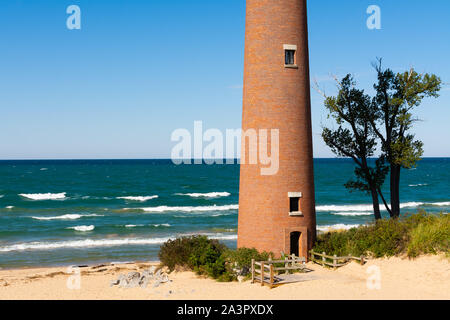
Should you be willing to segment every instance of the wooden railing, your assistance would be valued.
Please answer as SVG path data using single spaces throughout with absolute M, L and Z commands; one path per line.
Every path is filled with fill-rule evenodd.
M 252 259 L 251 270 L 251 279 L 252 283 L 259 282 L 261 283 L 261 286 L 267 285 L 272 288 L 276 284 L 275 282 L 276 272 L 284 271 L 287 272 L 291 270 L 301 270 L 305 269 L 306 260 L 303 256 L 302 258 L 292 255 L 287 257 L 283 260 L 274 260 L 262 261 L 258 262 Z M 275 267 L 275 264 L 281 264 L 284 263 L 284 267 Z
M 321 253 L 317 253 L 312 250 L 310 252 L 310 260 L 323 266 L 327 266 L 332 267 L 336 269 L 343 266 L 347 264 L 351 261 L 354 260 L 358 261 L 362 266 L 367 260 L 367 258 L 363 256 L 358 257 L 350 256 L 352 255 L 339 257 L 336 255 L 332 256 L 328 255 L 327 256 L 325 252 Z M 321 258 L 316 258 L 316 257 L 320 257 Z

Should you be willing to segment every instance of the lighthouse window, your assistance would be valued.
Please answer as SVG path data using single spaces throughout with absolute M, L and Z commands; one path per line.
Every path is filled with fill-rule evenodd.
M 288 193 L 289 201 L 289 215 L 292 216 L 302 216 L 301 207 L 300 202 L 302 197 L 302 193 L 300 192 L 290 192 Z
M 299 212 L 299 202 L 300 198 L 296 197 L 291 197 L 290 200 L 290 212 Z
M 295 65 L 295 50 L 285 50 L 285 65 Z

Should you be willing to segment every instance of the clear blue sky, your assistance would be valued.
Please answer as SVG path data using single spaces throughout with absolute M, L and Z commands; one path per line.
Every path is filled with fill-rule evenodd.
M 120 0 L 6 0 L 0 2 L 0 107 L 2 118 L 0 129 L 0 159 L 97 158 L 168 158 L 173 144 L 170 140 L 171 131 L 178 128 L 192 129 L 194 120 L 203 120 L 205 128 L 239 128 L 241 123 L 245 7 L 245 0 Z M 329 74 L 343 75 L 353 73 L 362 87 L 370 89 L 375 77 L 370 63 L 382 56 L 386 65 L 399 72 L 413 66 L 420 72 L 437 73 L 446 83 L 450 83 L 450 0 L 341 0 L 310 0 L 308 4 L 310 37 L 311 78 L 316 78 L 329 95 L 336 91 Z M 450 85 L 445 85 L 438 100 L 426 100 L 416 113 L 423 121 L 417 124 L 416 133 L 425 143 L 425 156 L 450 156 Z M 321 124 L 327 122 L 322 97 L 312 89 L 312 108 L 315 157 L 333 157 L 320 138 Z M 68 30 L 66 26 L 66 8 L 72 4 L 80 5 L 82 13 L 82 30 Z M 366 26 L 366 8 L 373 3 L 381 7 L 382 30 L 368 30 Z

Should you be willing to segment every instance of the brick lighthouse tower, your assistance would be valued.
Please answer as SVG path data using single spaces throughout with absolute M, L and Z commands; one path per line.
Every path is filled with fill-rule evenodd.
M 273 252 L 276 256 L 280 256 L 281 252 L 307 257 L 316 237 L 316 228 L 313 163 L 310 94 L 307 17 L 306 0 L 247 0 L 245 49 L 243 113 L 242 130 L 279 129 L 279 169 L 275 175 L 263 175 L 260 169 L 265 167 L 259 160 L 257 164 L 241 163 L 238 235 L 238 246 Z M 241 156 L 249 154 L 249 143 L 243 134 Z M 272 142 L 269 137 L 268 151 Z

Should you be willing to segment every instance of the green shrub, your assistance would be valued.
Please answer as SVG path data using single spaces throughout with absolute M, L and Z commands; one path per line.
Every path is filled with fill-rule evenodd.
M 420 212 L 419 214 L 402 216 L 398 219 L 381 220 L 369 225 L 340 232 L 330 232 L 319 235 L 313 250 L 317 252 L 325 252 L 329 255 L 345 256 L 349 255 L 358 256 L 362 255 L 378 257 L 392 256 L 406 253 L 409 257 L 415 257 L 421 254 L 445 252 L 449 256 L 450 240 L 450 219 L 448 215 L 435 216 Z M 251 267 L 251 260 L 266 261 L 275 256 L 271 253 L 265 252 L 260 253 L 256 249 L 242 248 L 231 250 L 216 240 L 209 239 L 205 236 L 190 236 L 168 241 L 161 246 L 159 256 L 162 266 L 167 266 L 171 272 L 178 266 L 190 269 L 201 275 L 205 275 L 223 282 L 235 280 L 237 276 L 236 269 L 240 270 L 238 275 L 248 275 Z
M 255 261 L 268 261 L 269 257 L 273 257 L 273 253 L 263 252 L 259 252 L 254 248 L 240 248 L 236 250 L 228 250 L 225 255 L 228 262 L 234 267 L 240 270 L 240 275 L 246 276 L 250 272 L 252 259 L 255 259 Z
M 449 252 L 449 234 L 450 222 L 448 216 L 444 215 L 437 217 L 421 211 L 417 214 L 411 215 L 405 215 L 398 219 L 390 219 L 380 220 L 367 226 L 363 226 L 346 231 L 340 232 L 330 232 L 319 235 L 318 240 L 314 247 L 314 251 L 319 252 L 325 252 L 329 255 L 336 255 L 340 256 L 351 255 L 355 256 L 366 255 L 377 257 L 381 257 L 398 255 L 406 253 L 411 257 L 424 253 Z
M 450 219 L 448 215 L 442 215 L 439 217 L 431 217 L 417 225 L 417 227 L 412 230 L 410 234 L 410 241 L 407 248 L 408 256 L 415 257 L 421 254 L 435 254 L 441 252 L 446 252 L 449 256 L 450 240 Z
M 194 271 L 200 275 L 205 275 L 223 281 L 230 281 L 235 278 L 227 266 L 225 254 L 227 247 L 216 240 L 209 239 L 205 236 L 192 236 L 188 237 L 183 237 L 168 241 L 162 245 L 158 255 L 162 266 L 167 266 L 171 272 L 177 267 L 183 267 Z
M 348 254 L 350 248 L 348 248 L 351 235 L 357 229 L 353 229 L 345 232 L 329 232 L 318 236 L 317 242 L 314 247 L 314 251 L 321 253 L 324 252 L 328 254 L 336 255 L 341 256 Z
M 259 261 L 268 260 L 271 254 L 264 252 L 260 253 L 255 249 L 241 248 L 237 250 L 231 250 L 216 240 L 209 239 L 205 236 L 191 236 L 189 237 L 183 237 L 168 241 L 162 245 L 158 255 L 162 266 L 167 266 L 171 272 L 178 267 L 186 268 L 195 272 L 200 275 L 205 275 L 218 280 L 225 282 L 236 280 L 238 274 L 235 271 L 236 268 L 240 270 L 239 275 L 247 275 L 251 267 L 251 260 L 254 259 Z
M 365 255 L 372 255 L 376 257 L 393 256 L 403 252 L 407 239 L 407 229 L 405 224 L 402 224 L 398 219 L 390 219 L 388 220 L 378 220 L 375 224 L 365 227 L 356 229 L 356 230 L 349 244 L 349 252 L 356 256 Z
M 193 270 L 198 267 L 214 260 L 226 250 L 226 246 L 220 243 L 216 240 L 209 239 L 205 236 L 192 236 L 188 237 L 183 237 L 165 242 L 161 247 L 158 255 L 162 265 L 168 267 L 171 272 L 178 266 L 188 268 Z
M 194 249 L 189 258 L 191 268 L 199 274 L 204 274 L 209 276 L 213 278 L 217 278 L 226 271 L 225 264 L 225 260 L 222 256 L 226 249 L 223 245 L 213 240 L 208 240 L 211 241 L 204 246 L 199 246 Z

